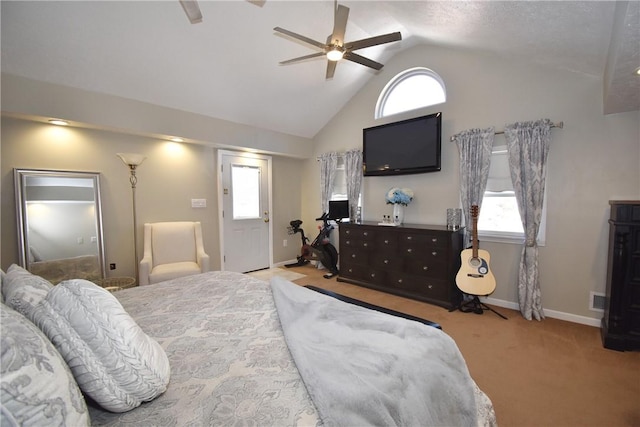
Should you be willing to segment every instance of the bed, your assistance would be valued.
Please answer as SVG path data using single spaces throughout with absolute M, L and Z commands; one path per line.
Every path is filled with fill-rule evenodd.
M 310 425 L 496 425 L 495 416 L 490 400 L 474 383 L 453 340 L 440 330 L 419 323 L 352 305 L 277 278 L 272 279 L 271 283 L 233 272 L 210 272 L 149 286 L 127 289 L 109 295 L 165 353 L 170 367 L 170 381 L 158 396 L 123 412 L 106 411 L 89 398 L 85 398 L 90 424 L 98 426 L 137 425 L 179 426 L 231 425 L 285 426 Z M 82 283 L 89 292 L 107 292 Z

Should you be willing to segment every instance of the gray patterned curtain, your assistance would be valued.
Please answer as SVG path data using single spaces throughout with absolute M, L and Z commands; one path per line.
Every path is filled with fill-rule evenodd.
M 544 319 L 544 315 L 541 300 L 541 291 L 539 282 L 537 237 L 541 219 L 545 186 L 546 166 L 551 139 L 550 130 L 553 124 L 548 118 L 532 122 L 514 123 L 505 127 L 511 177 L 525 234 L 525 240 L 520 262 L 518 284 L 520 310 L 524 318 L 531 321 L 532 317 L 538 320 Z
M 352 220 L 356 218 L 358 202 L 361 191 L 363 172 L 363 158 L 362 151 L 357 149 L 346 151 L 345 156 L 345 170 L 347 191 L 347 195 L 349 203 L 349 216 Z
M 488 178 L 492 152 L 492 147 L 495 133 L 493 126 L 485 129 L 472 129 L 461 132 L 452 137 L 458 146 L 460 159 L 460 198 L 465 219 L 465 224 L 467 225 L 465 242 L 469 243 L 470 236 L 471 218 L 470 209 L 472 205 L 476 205 L 480 208 Z
M 335 152 L 323 153 L 319 158 L 320 164 L 320 174 L 321 196 L 321 204 L 322 212 L 325 213 L 329 211 L 329 202 L 333 190 L 334 182 L 337 166 L 338 154 Z

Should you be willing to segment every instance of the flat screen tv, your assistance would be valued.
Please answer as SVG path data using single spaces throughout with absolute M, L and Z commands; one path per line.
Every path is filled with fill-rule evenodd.
M 441 112 L 428 115 L 369 128 L 363 129 L 363 162 L 364 176 L 399 175 L 441 171 Z

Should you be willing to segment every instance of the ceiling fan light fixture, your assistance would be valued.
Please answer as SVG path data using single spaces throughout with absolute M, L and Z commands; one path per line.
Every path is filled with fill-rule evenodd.
M 343 49 L 338 46 L 334 46 L 331 50 L 328 51 L 326 55 L 328 60 L 333 61 L 338 61 L 342 59 L 344 54 L 344 49 Z

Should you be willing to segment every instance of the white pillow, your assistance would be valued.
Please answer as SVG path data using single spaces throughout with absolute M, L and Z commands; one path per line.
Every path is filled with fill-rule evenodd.
M 153 399 L 165 391 L 170 377 L 170 368 L 168 358 L 160 345 L 144 333 L 111 293 L 89 281 L 77 279 L 60 282 L 34 310 L 34 323 L 40 327 L 54 344 L 71 369 L 80 388 L 103 408 L 113 412 L 125 412 Z
M 51 283 L 39 276 L 35 275 L 15 264 L 12 264 L 7 271 L 2 283 L 2 291 L 6 304 L 31 320 L 34 307 L 42 300 L 53 287 Z
M 46 336 L 32 323 L 22 315 L 5 305 L 0 303 L 0 335 L 1 339 L 0 382 L 0 425 L 5 426 L 88 426 L 90 420 L 84 399 L 67 365 Z

